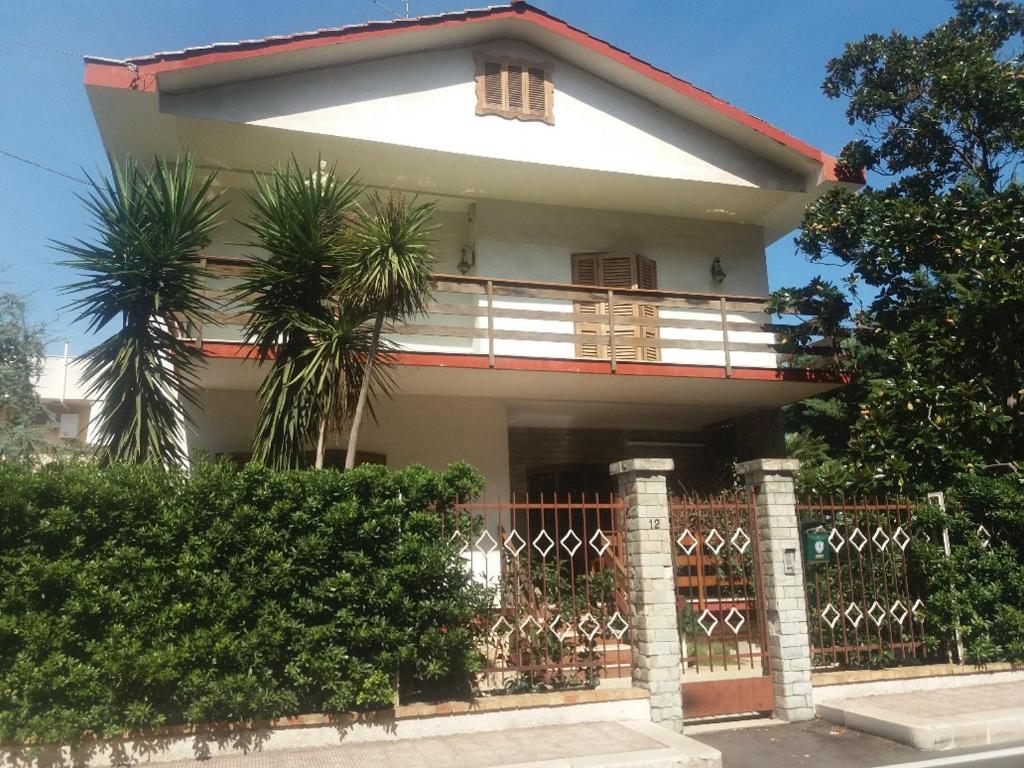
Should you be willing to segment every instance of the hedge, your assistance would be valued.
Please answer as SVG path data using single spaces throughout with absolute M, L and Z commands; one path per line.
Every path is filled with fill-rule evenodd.
M 934 506 L 922 508 L 915 513 L 919 531 L 928 533 L 928 537 L 915 536 L 913 550 L 915 567 L 922 584 L 926 632 L 933 648 L 949 647 L 958 628 L 961 634 L 967 663 L 980 664 L 996 661 L 1024 662 L 1024 478 L 1017 475 L 987 477 L 966 475 L 959 479 L 947 493 L 945 512 Z M 944 527 L 950 534 L 951 556 L 945 557 L 941 532 Z
M 187 474 L 153 467 L 76 465 L 49 466 L 35 472 L 15 466 L 0 466 L 0 741 L 75 742 L 85 734 L 107 735 L 156 726 L 375 708 L 393 704 L 396 685 L 403 700 L 469 694 L 480 663 L 473 620 L 490 606 L 491 597 L 471 579 L 453 544 L 441 535 L 438 514 L 455 500 L 477 495 L 482 480 L 470 467 L 458 464 L 441 474 L 416 466 L 398 472 L 370 464 L 351 471 L 272 471 L 255 466 L 199 465 Z

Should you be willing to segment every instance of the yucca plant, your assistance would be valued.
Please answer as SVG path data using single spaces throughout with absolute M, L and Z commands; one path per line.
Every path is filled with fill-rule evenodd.
M 323 467 L 327 433 L 341 430 L 354 408 L 370 343 L 369 316 L 362 304 L 339 292 L 338 268 L 357 217 L 356 201 L 363 189 L 354 176 L 341 179 L 321 161 L 319 170 L 303 170 L 294 157 L 285 169 L 275 168 L 268 177 L 254 176 L 254 191 L 248 195 L 253 212 L 244 224 L 254 236 L 250 244 L 263 252 L 253 256 L 236 290 L 236 299 L 248 317 L 245 332 L 253 342 L 259 361 L 271 360 L 271 368 L 259 391 L 260 409 L 253 437 L 253 460 L 280 468 L 301 466 L 307 452 L 316 444 L 316 467 Z M 371 379 L 376 391 L 390 391 L 390 377 L 385 365 Z
M 215 173 L 197 181 L 195 161 L 191 156 L 172 164 L 156 158 L 148 168 L 129 156 L 122 165 L 112 161 L 110 178 L 88 178 L 90 190 L 81 197 L 92 220 L 94 239 L 54 243 L 56 249 L 72 257 L 61 264 L 76 270 L 83 278 L 63 289 L 75 298 L 69 305 L 94 333 L 119 320 L 121 328 L 85 354 L 84 376 L 90 381 L 89 396 L 102 402 L 97 425 L 98 440 L 110 459 L 136 463 L 155 461 L 177 466 L 187 460 L 182 427 L 192 424 L 185 402 L 197 406 L 197 371 L 203 360 L 202 353 L 178 331 L 206 320 L 213 308 L 202 292 L 206 275 L 198 257 L 219 223 L 223 205 L 212 189 Z
M 352 297 L 372 312 L 374 319 L 370 345 L 365 362 L 365 370 L 354 411 L 346 455 L 346 470 L 354 466 L 359 436 L 375 368 L 380 362 L 382 332 L 386 321 L 396 321 L 425 311 L 431 295 L 430 277 L 435 260 L 430 250 L 431 217 L 436 207 L 435 202 L 419 203 L 396 192 L 384 196 L 372 194 L 367 209 L 360 209 L 360 215 L 352 228 L 350 240 L 339 269 L 339 286 L 342 294 Z

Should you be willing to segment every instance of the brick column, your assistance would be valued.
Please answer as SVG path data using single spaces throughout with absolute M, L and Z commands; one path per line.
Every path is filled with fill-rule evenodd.
M 650 691 L 651 720 L 679 733 L 683 730 L 680 666 L 680 645 L 677 624 L 674 569 L 666 475 L 674 466 L 672 459 L 631 459 L 612 464 L 609 471 L 618 478 L 619 492 L 626 505 L 625 542 L 632 631 L 634 642 L 633 685 Z
M 748 489 L 755 501 L 761 548 L 762 580 L 768 630 L 775 711 L 775 716 L 788 721 L 806 721 L 814 718 L 811 679 L 811 663 L 800 539 L 793 478 L 799 467 L 799 462 L 791 459 L 759 459 L 738 464 L 737 469 L 744 477 Z

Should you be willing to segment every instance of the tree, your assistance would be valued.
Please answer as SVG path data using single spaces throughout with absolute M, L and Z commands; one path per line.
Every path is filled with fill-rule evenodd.
M 88 178 L 91 189 L 82 199 L 93 221 L 94 240 L 55 243 L 56 249 L 73 257 L 62 264 L 78 271 L 83 278 L 63 289 L 75 297 L 70 306 L 94 333 L 119 319 L 121 328 L 85 354 L 84 377 L 91 382 L 88 394 L 102 402 L 97 424 L 98 439 L 111 459 L 137 463 L 155 460 L 173 466 L 187 461 L 182 427 L 193 423 L 183 404 L 199 406 L 197 373 L 204 355 L 179 332 L 207 320 L 213 304 L 204 294 L 206 272 L 198 257 L 220 221 L 222 203 L 212 189 L 215 173 L 197 181 L 195 161 L 191 156 L 171 165 L 156 157 L 148 169 L 129 156 L 123 165 L 111 162 L 111 178 Z
M 807 208 L 797 245 L 814 261 L 837 260 L 851 269 L 850 286 L 867 286 L 874 298 L 847 319 L 853 337 L 843 346 L 855 351 L 857 387 L 848 391 L 840 415 L 848 432 L 848 445 L 833 445 L 833 456 L 847 457 L 860 481 L 904 489 L 942 486 L 959 472 L 1020 457 L 1024 448 L 1020 403 L 1024 388 L 1024 191 L 1015 174 L 1024 154 L 1024 60 L 1019 52 L 1024 30 L 1024 5 L 996 0 L 958 0 L 953 17 L 922 37 L 869 35 L 829 62 L 823 88 L 827 97 L 848 99 L 847 119 L 862 135 L 842 150 L 839 167 L 852 178 L 859 167 L 890 180 L 886 186 L 869 186 L 860 193 L 835 189 Z M 776 294 L 776 310 L 808 299 L 793 288 Z M 810 292 L 823 295 L 836 287 L 821 284 Z
M 429 236 L 434 227 L 429 223 L 437 203 L 420 203 L 394 192 L 383 197 L 376 193 L 371 196 L 369 210 L 362 211 L 353 229 L 351 242 L 340 265 L 339 286 L 344 294 L 354 296 L 374 314 L 372 337 L 351 426 L 346 456 L 346 469 L 354 468 L 360 429 L 366 408 L 372 375 L 379 356 L 382 330 L 386 320 L 393 321 L 424 312 L 431 295 L 430 278 L 434 259 L 430 252 Z
M 25 299 L 13 293 L 4 290 L 0 294 L 0 461 L 30 461 L 45 445 L 41 431 L 53 419 L 40 400 L 36 384 L 43 371 L 45 359 L 43 326 L 31 324 L 28 320 Z
M 294 157 L 284 170 L 275 168 L 268 178 L 254 177 L 255 191 L 248 196 L 253 212 L 245 225 L 253 235 L 251 245 L 263 251 L 250 260 L 235 295 L 247 314 L 246 335 L 254 341 L 259 360 L 272 360 L 270 369 L 259 390 L 260 410 L 253 438 L 253 460 L 280 468 L 302 466 L 306 452 L 316 445 L 316 466 L 322 469 L 328 432 L 340 430 L 353 411 L 363 377 L 363 362 L 371 345 L 370 315 L 363 305 L 338 289 L 339 266 L 357 218 L 356 202 L 363 189 L 354 176 L 341 180 L 321 162 L 319 171 L 303 170 Z M 390 377 L 387 366 L 378 366 L 370 382 L 379 391 L 389 391 Z

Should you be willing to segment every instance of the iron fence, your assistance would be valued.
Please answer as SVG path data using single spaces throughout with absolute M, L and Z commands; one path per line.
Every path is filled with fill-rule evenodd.
M 482 690 L 516 692 L 595 685 L 601 679 L 631 676 L 632 661 L 623 524 L 624 504 L 612 495 L 584 494 L 514 498 L 509 502 L 460 505 L 457 511 L 479 521 L 476 534 L 469 538 L 459 529 L 445 531 L 459 542 L 461 553 L 477 579 L 494 589 L 495 605 L 491 615 L 480 620 L 486 622 L 482 651 L 487 661 L 479 682 Z
M 805 553 L 805 579 L 809 631 L 814 665 L 819 668 L 877 666 L 909 663 L 926 658 L 923 604 L 908 563 L 915 534 L 912 503 L 904 500 L 847 498 L 799 499 L 797 508 L 805 542 L 809 545 L 808 531 L 817 534 L 820 551 L 817 555 Z

